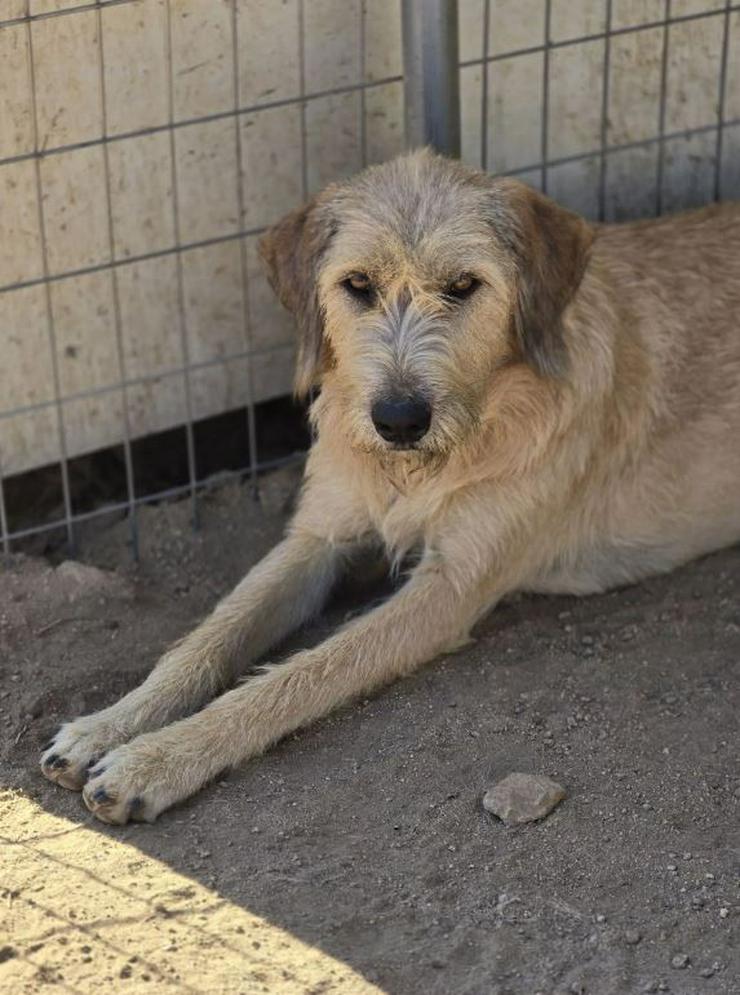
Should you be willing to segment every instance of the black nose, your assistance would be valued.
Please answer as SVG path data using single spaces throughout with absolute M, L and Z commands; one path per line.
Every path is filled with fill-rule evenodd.
M 372 421 L 379 435 L 388 442 L 404 445 L 410 445 L 420 440 L 428 431 L 431 421 L 431 409 L 425 400 L 418 397 L 396 398 L 380 400 L 373 405 L 371 412 Z

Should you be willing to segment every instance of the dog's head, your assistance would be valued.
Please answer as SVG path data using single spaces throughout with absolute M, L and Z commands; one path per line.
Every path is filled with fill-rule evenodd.
M 306 206 L 289 214 L 265 234 L 260 245 L 273 286 L 300 326 L 295 392 L 302 395 L 322 383 L 342 412 L 353 443 L 364 450 L 385 453 L 414 450 L 422 457 L 444 457 L 478 425 L 487 410 L 498 372 L 524 363 L 540 378 L 563 378 L 569 363 L 561 316 L 581 280 L 591 239 L 590 227 L 580 218 L 515 180 L 495 179 L 425 151 L 369 168 L 348 183 L 331 186 Z

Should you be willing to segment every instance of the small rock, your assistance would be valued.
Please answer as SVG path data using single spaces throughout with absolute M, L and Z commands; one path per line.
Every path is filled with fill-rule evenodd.
M 684 969 L 688 967 L 690 963 L 690 957 L 686 954 L 676 954 L 671 960 L 671 967 L 675 969 Z
M 635 945 L 639 944 L 642 938 L 641 934 L 638 930 L 632 929 L 627 929 L 624 934 L 624 940 L 626 944 L 631 945 Z
M 704 968 L 699 972 L 701 977 L 707 979 L 712 977 L 717 972 L 713 966 L 709 966 Z
M 509 825 L 520 824 L 541 819 L 548 815 L 566 796 L 564 788 L 546 776 L 520 773 L 512 773 L 486 792 L 483 799 L 483 807 Z

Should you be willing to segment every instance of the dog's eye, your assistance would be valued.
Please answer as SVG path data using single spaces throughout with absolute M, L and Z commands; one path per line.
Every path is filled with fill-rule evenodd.
M 343 282 L 343 286 L 356 298 L 365 302 L 369 302 L 373 295 L 373 287 L 370 279 L 367 274 L 359 272 L 353 272 Z
M 458 299 L 463 299 L 469 296 L 481 284 L 472 274 L 462 274 L 446 288 L 446 296 Z

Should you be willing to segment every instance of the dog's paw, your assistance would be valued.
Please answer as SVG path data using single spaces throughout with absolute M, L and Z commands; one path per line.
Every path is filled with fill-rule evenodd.
M 87 716 L 64 724 L 44 748 L 41 759 L 41 772 L 50 780 L 68 789 L 80 791 L 87 780 L 90 770 L 107 751 L 123 742 L 125 737 L 120 728 L 100 714 Z
M 171 778 L 166 757 L 156 752 L 141 748 L 141 741 L 135 739 L 131 744 L 118 747 L 102 757 L 90 771 L 82 794 L 85 805 L 97 818 L 106 823 L 122 825 L 130 820 L 153 822 L 159 814 L 182 796 L 175 788 L 178 778 Z

